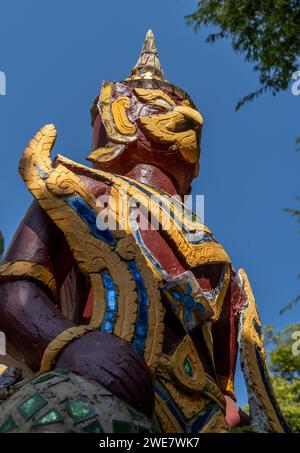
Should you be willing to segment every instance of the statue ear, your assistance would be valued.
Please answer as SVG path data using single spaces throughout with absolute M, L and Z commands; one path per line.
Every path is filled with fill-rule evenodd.
M 118 95 L 116 83 L 111 82 L 103 82 L 98 104 L 99 112 L 108 137 L 113 143 L 124 144 L 136 140 L 136 127 L 128 118 L 126 110 L 130 108 L 131 102 L 129 97 L 122 95 Z

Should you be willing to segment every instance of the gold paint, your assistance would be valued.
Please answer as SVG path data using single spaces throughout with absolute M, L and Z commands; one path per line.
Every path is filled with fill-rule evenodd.
M 226 401 L 224 396 L 217 384 L 213 381 L 211 379 L 207 378 L 206 383 L 206 385 L 204 393 L 207 398 L 212 400 L 216 402 L 220 407 L 224 413 L 225 415 L 226 409 Z
M 185 99 L 182 101 L 182 105 L 188 107 L 192 107 L 192 103 L 187 99 Z
M 180 410 L 184 415 L 187 420 L 191 419 L 203 411 L 203 410 L 207 404 L 207 399 L 205 399 L 204 394 L 200 395 L 196 395 L 192 393 L 183 392 L 179 385 L 175 385 L 171 381 L 165 380 L 160 378 L 160 380 Z
M 169 356 L 162 354 L 160 360 L 160 368 L 157 375 L 165 379 L 172 375 L 171 381 L 176 380 L 179 385 L 183 387 L 186 391 L 193 392 L 201 392 L 205 389 L 206 381 L 205 372 L 190 335 L 186 335 L 174 353 Z M 184 362 L 187 357 L 189 358 L 193 372 L 193 376 L 189 377 L 184 370 Z
M 44 353 L 40 367 L 40 372 L 45 373 L 51 370 L 55 365 L 57 357 L 65 347 L 73 341 L 80 338 L 94 329 L 90 326 L 77 326 L 71 328 L 64 331 L 55 338 L 47 347 Z
M 215 370 L 214 352 L 213 349 L 213 343 L 212 328 L 211 330 L 212 325 L 211 318 L 210 320 L 203 323 L 202 328 L 201 328 L 205 343 L 208 349 L 210 356 L 214 369 Z
M 160 398 L 157 394 L 155 397 L 155 407 L 154 411 L 160 421 L 161 424 L 163 428 L 163 432 L 166 433 L 180 433 L 182 432 L 181 428 L 171 412 L 172 411 L 169 411 L 165 403 Z
M 102 86 L 98 107 L 101 115 L 102 120 L 109 138 L 112 142 L 112 144 L 124 144 L 132 141 L 136 138 L 134 134 L 136 130 L 134 125 L 130 123 L 126 114 L 126 108 L 130 108 L 130 100 L 126 97 L 121 97 L 115 100 L 112 97 L 114 82 L 104 82 Z
M 48 347 L 42 360 L 41 371 L 46 372 L 54 366 L 57 356 L 67 344 L 90 331 L 99 328 L 103 319 L 104 307 L 104 290 L 100 276 L 101 270 L 108 269 L 118 288 L 119 304 L 120 310 L 114 333 L 127 341 L 131 342 L 134 332 L 133 320 L 136 313 L 136 294 L 134 282 L 124 260 L 135 258 L 146 285 L 149 298 L 149 335 L 146 343 L 145 360 L 153 373 L 158 372 L 171 393 L 181 392 L 181 409 L 190 415 L 203 404 L 203 398 L 210 398 L 217 402 L 221 408 L 225 407 L 224 398 L 217 386 L 205 376 L 202 365 L 189 337 L 181 344 L 173 357 L 162 356 L 161 351 L 163 336 L 163 321 L 164 311 L 161 303 L 158 282 L 153 277 L 152 270 L 147 266 L 144 258 L 129 231 L 114 231 L 120 241 L 115 249 L 91 236 L 89 228 L 67 204 L 59 197 L 72 194 L 82 197 L 92 209 L 96 209 L 96 200 L 72 170 L 67 167 L 88 170 L 94 178 L 112 185 L 112 192 L 116 198 L 121 187 L 125 187 L 132 196 L 139 195 L 139 190 L 115 176 L 95 169 L 89 169 L 60 156 L 59 163 L 55 169 L 51 168 L 50 153 L 56 135 L 54 126 L 45 126 L 37 135 L 25 151 L 20 164 L 20 171 L 29 189 L 37 199 L 42 207 L 65 235 L 75 259 L 83 273 L 89 277 L 95 297 L 92 317 L 89 325 L 76 326 L 61 333 Z M 171 240 L 177 240 L 181 252 L 189 262 L 198 263 L 204 258 L 199 251 L 199 246 L 190 244 L 181 231 L 173 228 L 167 232 Z M 218 243 L 216 249 L 211 248 L 214 243 L 201 244 L 207 262 L 226 261 L 228 257 Z M 171 430 L 180 430 L 170 414 L 167 414 L 161 402 L 156 398 L 157 411 Z M 185 353 L 189 356 L 195 374 L 192 380 L 179 369 L 179 364 L 183 364 Z M 34 165 L 39 160 L 41 170 L 48 174 L 48 179 L 42 179 Z M 117 206 L 115 214 L 117 223 L 119 212 Z M 191 405 L 191 394 L 197 401 Z M 42 160 L 39 155 L 42 150 L 43 156 Z
M 112 187 L 117 187 L 126 189 L 126 194 L 133 197 L 138 200 L 147 207 L 151 207 L 151 212 L 155 217 L 159 219 L 160 226 L 164 229 L 167 237 L 177 245 L 177 250 L 191 267 L 196 267 L 203 264 L 216 263 L 230 263 L 230 259 L 220 244 L 216 242 L 205 242 L 198 244 L 194 244 L 190 243 L 180 228 L 176 226 L 172 216 L 168 215 L 168 228 L 164 228 L 165 216 L 160 203 L 155 204 L 151 198 L 143 194 L 135 187 L 130 184 L 130 178 L 125 178 L 128 182 L 128 185 L 124 180 L 119 179 L 116 175 L 112 175 L 110 181 L 115 185 Z M 210 233 L 210 230 L 204 225 L 198 222 L 191 223 L 188 218 L 184 217 L 176 212 L 183 222 L 187 229 L 192 229 L 206 233 Z M 168 205 L 170 212 L 175 211 L 171 201 L 168 197 L 164 198 L 151 186 L 145 185 L 143 186 L 153 195 L 161 199 Z M 228 278 L 229 266 L 225 272 L 224 284 L 228 283 Z M 220 300 L 225 296 L 226 290 L 224 287 Z M 122 205 L 126 206 L 125 201 Z M 141 187 L 144 184 L 140 183 Z
M 109 144 L 108 147 L 103 148 L 103 147 L 98 148 L 91 153 L 89 155 L 87 159 L 88 160 L 92 162 L 107 162 L 119 156 L 120 154 L 124 149 L 124 145 L 121 145 Z
M 176 105 L 172 98 L 161 90 L 153 90 L 136 88 L 135 91 L 139 98 L 148 104 L 164 108 L 168 113 L 164 114 L 152 115 L 148 117 L 140 117 L 138 121 L 145 130 L 149 138 L 157 143 L 173 145 L 178 150 L 187 162 L 194 164 L 199 161 L 199 151 L 197 134 L 194 129 L 196 127 L 201 129 L 203 123 L 203 119 L 200 113 L 188 105 Z M 195 125 L 191 124 L 191 120 Z
M 214 301 L 211 301 L 210 304 L 214 312 L 214 314 L 211 319 L 212 322 L 216 322 L 219 318 L 221 314 L 223 307 L 225 297 L 227 293 L 230 282 L 231 274 L 231 264 L 226 263 L 224 269 L 223 283 L 220 289 L 219 293 Z
M 100 98 L 100 102 L 104 104 L 110 104 L 111 100 L 112 87 L 112 83 L 108 82 L 104 82 L 102 86 L 102 88 Z
M 148 30 L 143 46 L 141 53 L 137 62 L 135 66 L 132 70 L 130 76 L 125 79 L 127 80 L 153 79 L 164 80 L 164 75 L 163 70 L 160 63 L 157 49 L 154 36 L 152 30 Z
M 227 423 L 224 415 L 221 411 L 217 411 L 213 416 L 203 428 L 201 429 L 200 433 L 226 433 L 229 429 L 229 427 Z
M 175 224 L 171 216 L 167 216 L 170 222 L 170 227 L 165 232 L 170 241 L 176 244 L 178 253 L 186 260 L 187 264 L 193 268 L 205 264 L 226 263 L 230 264 L 230 258 L 219 243 L 215 242 L 204 242 L 197 244 L 190 243 L 181 230 Z M 116 175 L 82 165 L 75 162 L 60 155 L 60 160 L 65 167 L 69 167 L 86 172 L 88 171 L 95 180 L 103 181 L 112 186 L 111 194 L 115 199 L 117 208 L 116 217 L 118 216 L 119 196 L 125 193 L 143 202 L 147 201 L 147 206 L 151 206 L 151 211 L 156 218 L 157 215 L 159 219 L 163 219 L 164 217 L 160 203 L 154 204 L 150 197 L 143 194 L 135 187 L 130 184 L 130 178 L 120 178 Z M 139 184 L 145 187 L 150 193 L 161 199 L 172 208 L 171 202 L 166 198 L 159 194 L 153 187 L 140 183 Z M 198 222 L 193 223 L 193 228 L 205 232 L 210 233 L 209 228 Z M 124 216 L 127 217 L 124 211 L 119 222 L 125 229 L 128 234 L 130 231 L 129 223 L 124 222 Z M 189 228 L 192 226 L 188 219 L 184 219 L 184 224 Z M 128 211 L 128 199 L 124 203 L 125 211 Z M 150 262 L 147 262 L 151 269 L 155 272 Z
M 142 127 L 149 139 L 156 143 L 162 144 L 166 144 L 178 150 L 184 160 L 191 164 L 195 165 L 195 176 L 198 172 L 199 168 L 199 138 L 203 122 L 202 116 L 197 110 L 193 109 L 188 101 L 181 104 L 183 105 L 176 105 L 173 99 L 163 91 L 158 89 L 153 89 L 135 88 L 135 92 L 138 97 L 147 104 L 157 106 L 166 110 L 167 114 L 158 114 L 147 117 L 141 117 L 137 120 L 138 124 Z M 92 152 L 87 158 L 92 161 L 106 162 L 117 157 L 124 148 L 116 145 L 125 144 L 136 140 L 136 127 L 128 118 L 126 110 L 130 108 L 130 99 L 125 96 L 121 96 L 115 100 L 112 97 L 114 82 L 104 82 L 101 91 L 98 107 L 108 136 L 110 141 L 107 147 L 98 149 Z
M 198 126 L 202 126 L 203 124 L 203 119 L 201 113 L 196 110 L 190 107 L 181 105 L 183 106 L 177 105 L 174 110 L 181 113 L 187 118 L 194 121 Z
M 8 262 L 0 265 L 0 281 L 12 280 L 19 279 L 24 279 L 33 280 L 43 285 L 46 289 L 50 291 L 54 298 L 55 298 L 57 292 L 56 281 L 52 273 L 45 267 L 37 263 L 26 261 L 17 261 L 15 262 Z
M 258 335 L 258 333 L 254 326 L 255 321 L 260 329 L 262 328 L 258 313 L 254 296 L 247 276 L 244 270 L 240 268 L 238 275 L 242 283 L 243 288 L 246 292 L 247 300 L 245 307 L 241 314 L 240 348 L 241 360 L 243 364 L 242 368 L 245 374 L 245 368 L 248 374 L 247 383 L 248 391 L 258 396 L 262 411 L 267 420 L 271 431 L 280 433 L 285 432 L 275 411 L 271 402 L 260 372 L 259 364 L 256 355 L 256 348 L 260 350 L 263 360 L 266 373 L 268 373 L 267 367 L 266 354 L 264 346 L 264 339 Z M 274 396 L 274 400 L 276 400 L 270 380 L 269 383 Z
M 119 192 L 118 188 L 125 186 L 128 192 L 135 197 L 140 192 L 131 186 L 128 179 L 128 184 L 111 174 L 81 166 L 63 157 L 59 158 L 61 163 L 54 169 L 47 169 L 49 176 L 47 180 L 43 181 L 34 167 L 34 154 L 31 148 L 23 156 L 24 165 L 20 167 L 23 175 L 28 176 L 29 168 L 31 168 L 31 174 L 25 181 L 42 206 L 64 233 L 76 260 L 80 265 L 84 274 L 97 275 L 103 268 L 108 268 L 112 275 L 116 272 L 115 279 L 121 293 L 125 296 L 119 307 L 128 307 L 117 320 L 116 331 L 120 336 L 128 341 L 132 338 L 133 332 L 132 320 L 134 316 L 133 306 L 135 306 L 132 279 L 118 254 L 117 250 L 113 252 L 110 246 L 92 237 L 86 224 L 75 214 L 73 210 L 57 197 L 57 195 L 75 193 L 81 196 L 95 210 L 95 201 L 89 192 L 74 173 L 68 169 L 68 165 L 90 171 L 95 178 L 113 185 L 112 194 L 115 193 L 116 199 Z M 157 287 L 153 283 L 153 274 L 144 263 L 144 259 L 137 250 L 139 267 L 143 262 L 144 268 L 144 279 L 151 299 L 155 301 L 150 304 L 149 325 L 149 338 L 146 345 L 145 357 L 152 366 L 157 362 L 162 341 L 163 329 L 162 320 L 163 312 Z M 172 228 L 166 231 L 167 235 L 178 244 L 179 250 L 189 263 L 196 265 L 212 262 L 224 262 L 228 258 L 220 245 L 212 242 L 196 245 L 190 244 L 180 229 Z M 127 246 L 123 243 L 119 250 L 121 256 L 126 256 L 126 247 L 132 255 L 132 248 L 138 247 L 131 241 Z M 126 233 L 117 232 L 120 239 L 126 238 Z M 99 326 L 101 323 L 101 312 L 97 320 Z M 48 142 L 48 132 L 47 127 L 44 131 Z M 64 337 L 61 344 L 65 344 Z
M 236 395 L 234 389 L 234 382 L 232 378 L 228 376 L 218 376 L 218 382 L 221 389 L 223 393 L 229 396 L 234 400 L 236 401 Z
M 196 163 L 199 158 L 199 150 L 197 136 L 195 131 L 191 127 L 190 121 L 184 114 L 179 111 L 174 110 L 165 114 L 159 114 L 148 117 L 140 117 L 138 121 L 149 139 L 155 143 L 171 145 L 175 147 L 186 161 L 192 164 Z
M 0 364 L 0 375 L 1 377 L 1 373 L 2 375 L 8 368 L 6 365 Z
M 119 98 L 114 102 L 112 103 L 111 108 L 113 119 L 117 130 L 123 135 L 127 135 L 131 136 L 135 134 L 136 130 L 135 126 L 130 122 L 127 116 L 126 111 L 130 106 L 130 99 L 124 96 Z
M 48 371 L 55 362 L 57 356 L 69 342 L 100 326 L 103 318 L 104 306 L 103 293 L 100 272 L 106 268 L 111 275 L 118 289 L 118 299 L 120 310 L 115 329 L 115 334 L 129 342 L 133 339 L 134 331 L 134 323 L 137 307 L 137 296 L 134 282 L 131 274 L 121 256 L 135 248 L 136 261 L 148 291 L 149 303 L 149 333 L 146 343 L 145 359 L 150 369 L 154 371 L 158 361 L 162 346 L 164 310 L 160 300 L 160 294 L 157 283 L 132 237 L 125 232 L 118 229 L 113 232 L 116 238 L 123 239 L 120 254 L 109 245 L 91 235 L 88 225 L 59 197 L 72 194 L 79 196 L 97 213 L 96 200 L 76 175 L 64 165 L 59 164 L 54 170 L 51 166 L 50 153 L 56 137 L 56 131 L 54 125 L 48 125 L 41 129 L 25 150 L 20 163 L 20 172 L 28 188 L 53 221 L 63 232 L 81 272 L 89 277 L 95 297 L 92 317 L 89 325 L 73 327 L 63 332 L 50 344 L 45 352 L 41 367 L 42 372 Z M 43 180 L 35 166 L 38 161 L 40 169 L 49 175 Z
M 190 336 L 186 335 L 173 354 L 169 355 L 162 354 L 160 360 L 159 366 L 157 370 L 157 378 L 167 390 L 187 419 L 190 419 L 201 412 L 207 403 L 207 400 L 213 400 L 225 411 L 226 403 L 224 397 L 217 385 L 207 377 L 193 342 Z M 193 373 L 191 377 L 184 372 L 184 362 L 187 357 L 189 359 Z
M 178 406 L 187 420 L 191 420 L 196 416 L 200 414 L 211 401 L 204 396 L 200 398 L 199 397 L 195 399 L 192 394 L 187 395 L 183 398 L 179 388 L 177 389 L 165 381 L 162 385 L 166 388 L 173 400 Z M 165 433 L 182 433 L 183 431 L 170 410 L 157 393 L 155 399 L 155 413 L 159 419 Z M 226 421 L 224 412 L 220 407 L 220 410 L 216 412 L 202 428 L 199 432 L 208 433 L 224 433 L 228 431 L 229 427 Z
M 158 89 L 151 89 L 135 88 L 134 91 L 138 96 L 141 100 L 148 104 L 157 106 L 165 108 L 168 110 L 174 109 L 172 108 L 175 107 L 175 103 L 172 98 L 163 91 Z M 164 103 L 161 102 L 163 99 Z

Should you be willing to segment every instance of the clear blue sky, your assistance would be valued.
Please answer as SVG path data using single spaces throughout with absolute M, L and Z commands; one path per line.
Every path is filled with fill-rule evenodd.
M 9 241 L 30 203 L 31 198 L 17 172 L 19 158 L 27 142 L 42 125 L 52 122 L 56 124 L 59 135 L 55 150 L 75 160 L 83 162 L 90 149 L 91 139 L 89 108 L 98 91 L 102 80 L 119 80 L 127 76 L 136 60 L 148 27 L 154 30 L 166 78 L 190 93 L 204 118 L 204 126 L 200 177 L 193 185 L 193 193 L 205 194 L 205 220 L 229 253 L 236 268 L 245 267 L 255 292 L 263 324 L 272 323 L 279 328 L 292 321 L 299 321 L 299 307 L 284 315 L 279 316 L 279 309 L 290 301 L 300 290 L 297 275 L 300 270 L 298 224 L 281 208 L 298 206 L 294 197 L 300 193 L 299 186 L 300 155 L 293 152 L 295 136 L 300 135 L 299 118 L 300 97 L 292 96 L 290 90 L 274 98 L 268 94 L 236 113 L 233 108 L 237 100 L 258 86 L 257 76 L 241 56 L 234 54 L 228 42 L 221 42 L 214 46 L 204 43 L 205 33 L 196 35 L 185 25 L 184 16 L 195 9 L 196 1 L 192 0 L 118 0 L 105 1 L 11 0 L 1 4 L 0 49 L 0 69 L 7 75 L 7 95 L 0 97 L 0 198 L 1 204 L 0 227 Z M 237 390 L 241 404 L 247 401 L 240 373 L 237 377 Z

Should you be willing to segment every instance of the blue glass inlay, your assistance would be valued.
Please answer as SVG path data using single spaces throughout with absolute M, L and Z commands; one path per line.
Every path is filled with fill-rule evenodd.
M 116 316 L 115 312 L 111 311 L 109 311 L 105 313 L 105 317 L 104 318 L 106 322 L 114 323 L 113 322 L 115 321 L 116 317 Z
M 162 385 L 161 383 L 157 381 L 155 385 L 155 393 L 162 399 L 177 421 L 181 427 L 183 432 L 186 432 L 186 424 L 180 412 L 172 398 L 167 391 Z
M 208 422 L 213 416 L 216 413 L 220 410 L 220 408 L 216 403 L 212 403 L 205 407 L 205 408 L 203 412 L 197 417 L 190 428 L 190 432 L 193 433 L 199 433 L 199 432 Z
M 186 322 L 187 320 L 187 322 L 191 320 L 192 316 L 191 312 L 189 312 L 191 311 L 186 309 L 184 312 L 184 317 Z
M 117 242 L 113 235 L 108 228 L 102 230 L 98 229 L 96 221 L 97 221 L 96 215 L 92 208 L 83 200 L 80 198 L 72 196 L 67 196 L 63 198 L 69 206 L 79 215 L 84 222 L 88 225 L 93 236 L 107 243 L 112 246 L 115 246 Z
M 101 328 L 101 331 L 108 333 L 113 333 L 113 326 L 112 322 L 108 321 L 103 321 Z
M 137 266 L 135 262 L 134 261 L 130 261 L 129 263 L 128 261 L 128 269 L 131 271 L 137 271 Z
M 166 405 L 179 424 L 183 432 L 188 433 L 198 433 L 211 419 L 216 412 L 220 410 L 220 408 L 217 403 L 211 403 L 207 405 L 201 413 L 189 422 L 185 419 L 182 413 L 179 409 L 176 403 L 163 385 L 158 381 L 156 381 L 155 386 L 155 392 L 159 397 Z
M 261 337 L 262 339 L 262 328 L 261 328 L 256 320 L 257 319 L 254 319 L 253 324 L 256 331 L 260 339 Z
M 137 325 L 136 330 L 137 335 L 143 337 L 147 335 L 147 329 L 145 325 L 141 324 L 139 325 Z
M 112 311 L 116 310 L 117 306 L 117 302 L 116 298 L 117 294 L 116 295 L 116 290 L 115 290 L 109 289 L 111 290 L 107 290 L 106 294 L 106 298 L 107 306 L 108 310 L 112 310 Z
M 110 275 L 106 272 L 102 274 L 102 280 L 105 288 L 108 289 L 115 289 L 115 286 Z
M 145 340 L 142 338 L 136 335 L 133 341 L 132 340 L 132 345 L 134 349 L 139 355 L 143 355 L 144 354 L 145 344 Z
M 138 306 L 137 311 L 136 320 L 134 337 L 132 341 L 132 346 L 140 355 L 144 355 L 145 346 L 148 330 L 148 297 L 145 285 L 141 274 L 138 269 L 137 265 L 134 261 L 130 261 L 127 265 L 129 270 L 132 275 L 136 285 L 137 295 L 137 302 Z
M 163 275 L 165 275 L 165 272 L 163 268 L 160 264 L 151 253 L 144 243 L 139 230 L 134 230 L 133 233 L 137 242 L 141 249 L 144 254 L 147 258 L 159 272 Z
M 191 284 L 189 280 L 187 280 L 186 285 L 186 293 L 191 294 L 193 293 L 193 289 Z
M 141 274 L 138 272 L 134 272 L 134 278 L 136 283 L 139 288 L 144 288 L 143 280 Z
M 144 305 L 147 305 L 148 301 L 148 296 L 146 291 L 144 290 L 140 290 L 138 293 L 138 302 Z
M 202 306 L 204 305 L 198 302 L 195 306 L 197 310 L 201 313 L 204 313 L 206 310 L 204 306 Z
M 113 281 L 111 276 L 110 275 L 107 271 L 103 271 L 101 277 L 102 275 L 102 280 L 103 284 L 106 289 L 115 289 L 115 285 Z
M 172 291 L 171 293 L 174 299 L 180 301 L 182 300 L 182 296 L 180 292 L 176 291 Z
M 146 325 L 148 321 L 148 306 L 146 305 L 141 305 L 143 304 L 139 305 L 139 309 L 138 313 L 139 315 L 139 319 L 140 319 L 142 323 Z
M 113 331 L 116 320 L 118 308 L 118 302 L 117 297 L 118 299 L 117 289 L 114 283 L 110 274 L 105 270 L 101 275 L 103 285 L 106 290 L 105 301 L 105 311 L 103 321 L 101 327 L 101 331 L 109 333 L 113 333 Z
M 194 307 L 195 303 L 193 297 L 189 294 L 184 294 L 182 299 L 184 304 L 187 308 L 192 309 Z

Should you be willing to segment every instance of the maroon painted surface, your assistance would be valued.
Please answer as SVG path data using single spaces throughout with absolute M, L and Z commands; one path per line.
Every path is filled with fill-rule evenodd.
M 128 343 L 112 334 L 100 332 L 91 332 L 66 347 L 61 354 L 57 363 L 57 367 L 65 368 L 99 382 L 109 389 L 115 394 L 134 407 L 147 415 L 151 415 L 154 407 L 154 395 L 152 381 L 149 370 L 144 361 L 131 347 Z
M 38 370 L 44 349 L 60 332 L 73 325 L 82 322 L 89 291 L 89 284 L 76 266 L 75 262 L 64 236 L 38 205 L 34 202 L 14 238 L 5 260 L 10 261 L 24 260 L 37 262 L 48 268 L 55 276 L 59 290 L 56 302 L 61 309 L 62 304 L 62 294 L 68 283 L 68 277 L 72 271 L 76 277 L 76 285 L 70 298 L 64 296 L 64 305 L 75 304 L 73 319 L 67 319 L 56 307 L 46 291 L 36 283 L 23 280 L 0 283 L 0 329 L 6 333 L 9 342 L 19 348 L 27 364 L 34 370 Z M 131 348 L 129 344 L 112 335 L 93 332 L 67 346 L 60 355 L 57 366 L 68 368 L 100 382 L 128 402 L 146 414 L 150 414 L 153 409 L 153 390 L 150 374 L 144 362 Z M 140 127 L 137 141 L 126 146 L 120 156 L 104 164 L 92 163 L 98 168 L 132 178 L 158 187 L 171 195 L 176 194 L 184 195 L 189 193 L 194 172 L 194 166 L 184 161 L 179 152 L 166 145 L 160 145 L 149 142 Z M 243 297 L 233 278 L 225 300 L 220 320 L 213 326 L 214 347 L 216 367 L 216 376 L 199 328 L 195 330 L 192 335 L 197 350 L 207 372 L 218 381 L 218 376 L 234 376 L 237 352 L 236 329 L 236 318 L 243 301 Z M 142 233 L 146 245 L 169 273 L 173 276 L 190 269 L 178 252 L 175 245 L 169 242 L 163 232 L 149 230 Z M 172 353 L 182 338 L 184 333 L 177 319 L 167 310 L 165 321 L 165 333 L 163 349 L 165 353 Z M 222 271 L 222 265 L 201 266 L 193 270 L 199 283 L 205 291 L 217 287 Z M 136 82 L 121 84 L 126 94 L 133 97 L 133 86 L 139 86 L 164 89 L 178 104 L 187 96 L 181 90 L 163 82 L 151 81 L 142 83 Z M 97 197 L 110 191 L 110 187 L 101 182 L 87 170 L 80 170 L 80 177 L 88 189 Z M 106 145 L 108 140 L 99 114 L 94 117 L 93 149 Z M 236 414 L 236 407 L 232 400 L 228 399 L 228 416 L 232 416 L 232 423 L 239 423 Z M 135 99 L 129 114 L 137 123 L 140 110 L 139 100 Z M 151 106 L 144 106 L 143 114 L 159 113 L 160 109 Z M 55 159 L 54 165 L 59 164 L 59 159 Z
M 4 282 L 0 283 L 0 308 L 1 312 L 0 321 L 0 330 L 4 332 L 8 343 L 11 344 L 24 356 L 25 362 L 33 371 L 38 371 L 44 351 L 49 343 L 60 333 L 74 324 L 66 319 L 55 307 L 52 302 L 43 290 L 36 284 L 32 282 L 24 280 L 18 280 L 20 281 Z
M 155 80 L 149 81 L 121 82 L 115 84 L 116 89 L 131 100 L 131 105 L 127 112 L 129 120 L 134 123 L 138 130 L 136 140 L 125 144 L 124 149 L 119 156 L 105 163 L 100 163 L 90 159 L 95 167 L 118 174 L 126 174 L 131 177 L 145 182 L 151 180 L 153 185 L 160 187 L 170 194 L 178 193 L 184 195 L 190 193 L 195 168 L 195 164 L 190 164 L 184 160 L 179 151 L 169 144 L 162 144 L 150 142 L 143 130 L 139 118 L 166 112 L 163 108 L 145 103 L 140 99 L 134 91 L 134 87 L 162 89 L 172 98 L 176 105 L 182 105 L 183 100 L 188 100 L 192 103 L 188 95 L 177 87 L 167 83 Z M 93 119 L 94 130 L 93 133 L 93 150 L 108 145 L 109 140 L 102 123 L 100 114 L 98 112 Z M 200 144 L 200 129 L 197 137 Z M 195 124 L 190 127 L 195 129 Z

